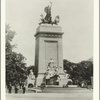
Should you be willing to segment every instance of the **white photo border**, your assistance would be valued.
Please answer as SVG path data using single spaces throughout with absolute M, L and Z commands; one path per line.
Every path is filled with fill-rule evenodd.
M 94 82 L 93 86 L 94 84 L 93 95 L 93 100 L 99 100 L 99 0 L 94 0 L 94 33 L 93 31 L 94 35 L 93 37 L 94 37 L 93 41 L 94 39 L 93 45 L 94 49 L 93 47 L 94 55 L 93 53 L 94 57 L 93 55 L 94 67 L 94 80 L 93 84 Z M 5 92 L 6 94 L 5 83 L 5 8 L 6 2 L 5 0 L 1 0 L 1 74 L 0 72 L 1 76 L 1 100 L 6 100 L 6 96 Z

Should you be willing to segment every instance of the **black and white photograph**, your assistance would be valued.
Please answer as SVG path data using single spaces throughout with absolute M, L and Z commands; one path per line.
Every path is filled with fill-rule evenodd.
M 63 100 L 95 100 L 94 93 L 98 87 L 95 88 L 95 83 L 99 83 L 96 80 L 94 73 L 98 75 L 98 63 L 95 64 L 95 60 L 98 62 L 98 56 L 97 59 L 94 52 L 98 53 L 94 45 L 95 39 L 98 46 L 98 38 L 96 33 L 94 28 L 95 26 L 94 18 L 95 10 L 94 2 L 99 0 L 5 0 L 5 7 L 4 32 L 1 41 L 4 40 L 3 44 L 4 48 L 4 54 L 0 57 L 4 58 L 3 62 L 3 66 L 2 72 L 4 84 L 3 85 L 4 90 L 1 90 L 1 92 L 4 92 L 5 100 Z M 97 73 L 93 70 L 96 69 Z

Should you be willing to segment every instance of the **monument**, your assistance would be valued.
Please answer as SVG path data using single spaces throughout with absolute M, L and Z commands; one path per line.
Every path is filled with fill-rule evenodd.
M 62 40 L 62 36 L 63 34 L 62 29 L 59 25 L 58 27 L 59 20 L 59 16 L 56 16 L 54 21 L 52 21 L 51 10 L 52 2 L 49 6 L 45 7 L 44 12 L 45 10 L 46 15 L 44 18 L 42 14 L 41 17 L 41 22 L 40 22 L 38 27 L 37 28 L 35 36 L 36 47 L 35 50 L 35 69 L 36 81 L 36 85 L 39 86 L 40 86 L 43 81 L 44 77 L 45 77 L 46 73 L 49 73 L 49 74 L 47 74 L 46 78 L 49 76 L 47 75 L 51 74 L 51 77 L 55 76 L 53 75 L 58 75 L 59 72 L 59 76 L 60 80 L 58 83 L 59 86 L 63 86 L 64 79 L 63 62 Z M 50 83 L 46 82 L 46 84 L 50 84 L 49 83 L 53 85 L 54 84 L 55 86 L 55 83 L 53 82 Z M 57 74 L 54 74 L 55 73 Z

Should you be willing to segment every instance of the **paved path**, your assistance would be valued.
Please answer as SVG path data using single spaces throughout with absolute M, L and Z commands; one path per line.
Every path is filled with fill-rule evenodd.
M 44 92 L 47 92 L 47 93 L 33 93 L 35 92 L 23 94 L 18 93 L 20 94 L 13 94 L 15 93 L 10 94 L 6 94 L 6 100 L 93 100 L 93 94 L 92 90 L 82 89 L 74 88 L 76 89 L 70 88 L 67 89 L 63 88 L 60 89 L 56 88 L 50 88 L 46 90 L 46 88 L 45 88 Z M 66 92 L 64 93 L 60 93 L 61 91 Z M 54 91 L 58 92 L 59 93 L 55 93 Z M 51 92 L 53 93 L 48 93 L 48 92 Z
M 47 93 L 33 93 L 35 94 L 31 93 L 30 94 L 26 93 L 28 94 L 10 94 L 12 95 L 7 94 L 6 96 L 6 100 L 94 100 L 92 99 L 93 97 L 91 93 L 87 93 L 89 94 L 85 93 L 87 94 L 77 93 L 72 93 L 64 94 L 50 93 L 45 94 Z

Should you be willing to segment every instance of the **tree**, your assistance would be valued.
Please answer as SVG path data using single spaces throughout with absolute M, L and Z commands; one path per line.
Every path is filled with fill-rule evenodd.
M 16 46 L 12 44 L 12 41 L 15 35 L 15 31 L 11 30 L 9 25 L 6 25 L 6 31 L 5 29 L 6 37 L 6 85 L 10 84 L 8 83 L 10 82 L 13 86 L 16 82 L 17 84 L 21 81 L 25 81 L 27 77 L 26 67 L 26 63 L 23 61 L 25 61 L 25 57 L 20 53 L 17 53 L 13 51 L 13 48 Z
M 93 76 L 93 62 L 86 60 L 88 61 L 83 61 L 76 65 L 78 65 L 78 70 L 79 68 L 78 72 L 79 70 L 79 75 L 82 76 L 83 81 L 84 80 L 89 84 L 91 84 L 91 76 Z
M 66 71 L 70 76 L 70 80 L 71 78 L 73 80 L 73 84 L 78 84 L 82 82 L 83 81 L 87 82 L 87 84 L 91 84 L 91 76 L 93 76 L 93 62 L 88 60 L 79 62 L 80 63 L 74 63 L 67 61 L 69 60 L 64 59 L 63 63 L 64 61 L 63 65 L 64 67 L 64 71 L 65 69 Z

